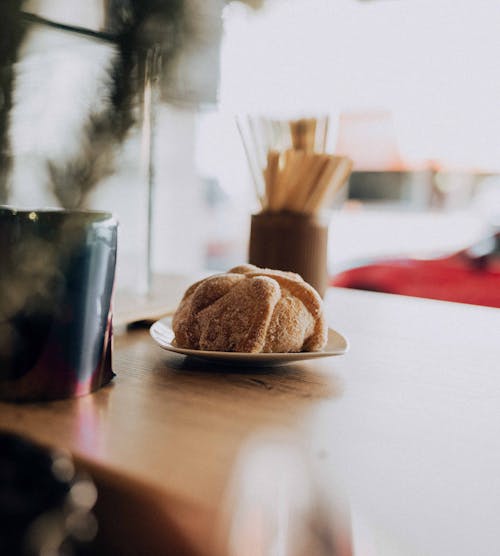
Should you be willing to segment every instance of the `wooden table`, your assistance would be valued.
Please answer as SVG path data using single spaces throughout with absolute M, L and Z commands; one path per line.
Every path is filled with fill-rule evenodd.
M 361 556 L 424 555 L 492 555 L 500 553 L 500 316 L 499 310 L 350 290 L 331 290 L 325 304 L 330 325 L 348 336 L 351 346 L 348 355 L 270 370 L 242 370 L 210 366 L 166 352 L 156 346 L 143 328 L 116 337 L 114 363 L 117 376 L 112 385 L 84 398 L 41 404 L 14 405 L 0 404 L 0 427 L 29 435 L 40 442 L 69 449 L 102 481 L 104 494 L 111 492 L 106 508 L 121 518 L 105 520 L 105 526 L 126 538 L 138 538 L 139 532 L 153 544 L 142 553 L 159 554 L 156 543 L 167 542 L 176 547 L 171 554 L 214 553 L 214 533 L 234 472 L 234 464 L 247 441 L 263 430 L 279 430 L 294 439 L 306 455 L 322 491 L 330 500 L 347 493 L 353 534 L 353 551 Z M 117 503 L 116 492 L 128 489 L 129 503 Z M 140 553 L 132 541 L 130 553 Z M 128 523 L 126 531 L 119 523 Z

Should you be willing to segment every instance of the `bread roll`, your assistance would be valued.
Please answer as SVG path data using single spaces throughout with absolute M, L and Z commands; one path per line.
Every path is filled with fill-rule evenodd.
M 318 293 L 297 274 L 261 268 L 251 265 L 241 265 L 227 272 L 206 278 L 192 285 L 186 292 L 173 318 L 173 328 L 175 335 L 175 343 L 178 347 L 214 351 L 257 353 L 279 353 L 322 350 L 326 343 L 327 329 L 322 309 L 322 301 Z

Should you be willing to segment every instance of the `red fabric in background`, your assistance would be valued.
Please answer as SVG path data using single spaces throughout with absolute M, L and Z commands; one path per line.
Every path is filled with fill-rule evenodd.
M 500 260 L 498 256 L 481 259 L 472 259 L 466 256 L 464 251 L 446 258 L 431 260 L 402 259 L 379 262 L 351 269 L 334 276 L 331 282 L 334 286 L 390 293 L 448 301 L 481 305 L 500 308 Z

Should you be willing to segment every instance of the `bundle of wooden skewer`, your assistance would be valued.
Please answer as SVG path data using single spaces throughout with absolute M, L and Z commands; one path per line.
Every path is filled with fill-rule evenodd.
M 348 181 L 352 168 L 352 162 L 348 157 L 329 154 L 325 153 L 328 128 L 328 119 L 304 118 L 303 119 L 281 122 L 270 122 L 269 126 L 274 132 L 278 127 L 279 135 L 279 148 L 268 147 L 261 157 L 260 170 L 255 169 L 255 160 L 247 144 L 245 146 L 256 186 L 262 210 L 274 212 L 287 211 L 309 214 L 317 213 L 330 204 L 336 195 Z M 248 142 L 253 142 L 253 149 L 258 142 L 254 124 L 250 129 Z M 240 126 L 240 131 L 245 145 L 245 135 Z M 265 149 L 266 141 L 260 141 Z
M 261 201 L 263 209 L 275 212 L 284 210 L 307 213 L 316 213 L 329 204 L 348 180 L 353 165 L 349 158 L 321 153 L 317 153 L 290 149 L 282 152 L 270 150 L 267 156 L 267 166 L 264 171 L 265 185 L 265 194 Z

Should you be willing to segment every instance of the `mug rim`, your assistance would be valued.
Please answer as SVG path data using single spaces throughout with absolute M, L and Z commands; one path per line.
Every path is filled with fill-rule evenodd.
M 18 208 L 13 205 L 6 205 L 0 204 L 0 214 L 7 214 L 11 216 L 22 216 L 30 218 L 30 215 L 41 215 L 50 217 L 52 216 L 57 217 L 72 216 L 93 217 L 90 222 L 108 222 L 117 223 L 116 219 L 112 213 L 108 211 L 104 211 L 87 209 L 68 209 L 55 207 L 29 208 Z

